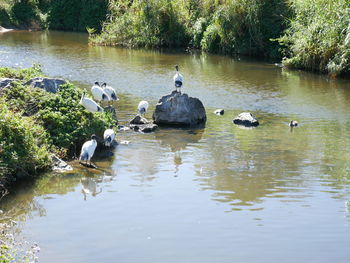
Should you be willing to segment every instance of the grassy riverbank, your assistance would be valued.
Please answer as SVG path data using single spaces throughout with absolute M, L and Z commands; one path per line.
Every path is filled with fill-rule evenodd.
M 18 27 L 41 28 L 78 31 L 88 31 L 90 35 L 90 42 L 99 45 L 114 45 L 127 47 L 172 48 L 189 48 L 198 49 L 206 52 L 233 55 L 244 55 L 282 59 L 286 67 L 301 69 L 328 74 L 335 77 L 341 75 L 349 75 L 350 65 L 349 60 L 350 30 L 348 26 L 350 5 L 349 1 L 343 0 L 330 1 L 326 0 L 286 0 L 237 0 L 233 1 L 229 0 L 212 1 L 206 0 L 150 0 L 146 1 L 140 0 L 22 0 L 15 1 L 5 0 L 0 3 L 0 25 L 5 26 L 13 25 Z
M 23 177 L 31 177 L 51 168 L 52 162 L 51 155 L 55 154 L 62 158 L 68 158 L 75 157 L 79 152 L 84 141 L 88 140 L 93 133 L 102 136 L 104 129 L 115 121 L 110 113 L 92 113 L 87 111 L 79 102 L 82 94 L 81 90 L 71 84 L 62 85 L 56 94 L 50 93 L 38 88 L 32 88 L 24 83 L 32 78 L 43 75 L 39 66 L 26 69 L 20 69 L 0 68 L 0 78 L 14 78 L 19 80 L 11 83 L 11 87 L 0 90 L 0 181 L 2 185 Z

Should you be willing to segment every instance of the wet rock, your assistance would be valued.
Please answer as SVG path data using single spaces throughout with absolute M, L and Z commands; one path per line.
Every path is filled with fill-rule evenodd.
M 132 130 L 137 131 L 144 133 L 149 133 L 155 131 L 158 127 L 159 126 L 153 123 L 149 123 L 147 124 L 130 124 L 130 129 L 134 129 Z
M 145 118 L 139 115 L 137 115 L 131 120 L 130 120 L 129 124 L 148 124 L 151 122 L 149 121 Z
M 254 115 L 248 112 L 242 112 L 244 113 L 240 113 L 233 121 L 233 123 L 239 125 L 243 125 L 247 127 L 258 126 L 259 124 L 258 120 L 254 117 Z
M 45 90 L 45 91 L 53 93 L 57 93 L 58 90 L 60 85 L 63 85 L 67 83 L 65 80 L 61 79 L 47 78 L 38 77 L 30 80 L 26 83 L 26 85 L 30 85 L 30 87 L 40 88 Z
M 116 128 L 118 128 L 118 131 L 129 131 L 130 129 L 130 127 L 122 125 L 120 125 Z
M 16 81 L 16 79 L 7 78 L 4 78 L 0 79 L 0 89 L 11 87 L 10 86 L 13 81 Z
M 96 168 L 98 168 L 95 164 L 91 163 L 90 165 L 90 163 L 80 162 L 80 165 L 84 166 L 88 168 L 98 169 Z
M 224 115 L 224 109 L 218 109 L 214 111 L 214 114 L 219 115 Z
M 159 101 L 156 106 L 153 116 L 154 123 L 161 125 L 189 126 L 195 126 L 206 122 L 206 114 L 205 109 L 202 103 L 198 98 L 194 98 L 190 97 L 186 94 L 174 91 L 169 95 L 163 96 Z
M 72 166 L 68 164 L 55 155 L 52 156 L 53 164 L 53 170 L 61 172 L 69 171 L 73 170 Z

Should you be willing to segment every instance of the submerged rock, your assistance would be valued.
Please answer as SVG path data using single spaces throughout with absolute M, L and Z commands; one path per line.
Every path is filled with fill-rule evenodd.
M 170 95 L 163 96 L 159 101 L 156 106 L 153 116 L 154 123 L 161 125 L 168 125 L 191 126 L 195 126 L 206 122 L 206 114 L 205 109 L 202 103 L 198 98 L 194 98 L 190 97 L 186 94 L 181 93 L 174 90 Z
M 239 125 L 243 125 L 247 127 L 256 126 L 260 125 L 259 124 L 258 120 L 256 119 L 254 115 L 249 112 L 242 112 L 244 113 L 240 113 L 233 121 L 233 123 Z
M 152 122 L 149 121 L 145 118 L 139 115 L 137 115 L 128 123 L 133 124 L 148 124 Z
M 66 81 L 62 79 L 48 78 L 37 77 L 30 80 L 26 83 L 26 85 L 30 85 L 32 87 L 40 88 L 45 90 L 45 91 L 53 93 L 57 93 L 58 90 L 60 85 L 63 85 L 67 83 Z
M 130 124 L 130 129 L 134 129 L 132 130 L 137 131 L 144 133 L 149 133 L 155 131 L 158 127 L 159 126 L 153 123 L 149 123 L 147 124 Z

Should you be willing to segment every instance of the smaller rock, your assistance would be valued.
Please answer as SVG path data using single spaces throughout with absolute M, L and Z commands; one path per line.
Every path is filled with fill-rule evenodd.
M 139 115 L 137 115 L 128 123 L 133 124 L 148 124 L 151 122 L 149 121 L 145 118 Z
M 249 112 L 242 112 L 244 113 L 240 113 L 233 121 L 233 123 L 239 125 L 243 125 L 247 127 L 256 126 L 260 125 L 259 124 L 258 120 L 256 119 L 254 115 Z
M 0 79 L 0 89 L 4 88 L 8 88 L 14 80 L 15 81 L 17 80 L 15 79 L 7 78 L 4 78 Z
M 138 131 L 144 133 L 148 133 L 152 132 L 158 128 L 158 125 L 151 123 L 147 123 L 149 124 L 130 124 L 130 128 L 134 130 L 134 131 Z
M 57 93 L 58 90 L 60 85 L 63 85 L 67 83 L 66 81 L 62 79 L 58 79 L 48 78 L 37 77 L 30 80 L 26 83 L 26 85 L 30 85 L 32 87 L 44 89 L 45 91 L 53 93 Z
M 126 131 L 130 130 L 130 127 L 122 125 L 120 125 L 116 128 L 118 128 L 118 131 Z
M 224 115 L 224 109 L 218 109 L 214 111 L 214 114 L 219 115 Z
M 69 171 L 73 170 L 72 166 L 68 164 L 55 155 L 52 156 L 53 163 L 54 167 L 53 165 L 53 170 L 62 172 Z
M 95 164 L 91 163 L 92 164 L 88 163 L 80 162 L 80 165 L 84 166 L 88 168 L 98 169 L 96 168 L 98 168 Z

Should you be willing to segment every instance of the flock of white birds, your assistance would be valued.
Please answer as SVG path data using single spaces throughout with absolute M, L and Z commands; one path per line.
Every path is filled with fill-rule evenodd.
M 80 102 L 85 108 L 87 110 L 91 112 L 102 112 L 105 110 L 97 103 L 101 103 L 103 101 L 109 102 L 118 101 L 119 99 L 114 89 L 110 86 L 105 83 L 101 85 L 96 81 L 91 88 L 91 94 L 95 100 L 86 97 L 86 90 L 84 89 Z M 97 137 L 94 133 L 91 137 L 91 140 L 85 142 L 81 149 L 81 153 L 79 159 L 81 164 L 84 160 L 86 165 L 88 161 L 91 167 L 91 159 L 94 154 L 95 150 L 97 146 Z M 109 128 L 104 131 L 103 141 L 106 147 L 111 147 L 116 136 L 113 128 L 113 124 Z M 173 78 L 176 90 L 177 91 L 181 92 L 181 88 L 183 83 L 183 76 L 180 74 L 178 65 L 175 65 L 176 72 Z M 143 100 L 138 103 L 138 111 L 140 115 L 144 115 L 147 111 L 149 104 L 147 101 Z

